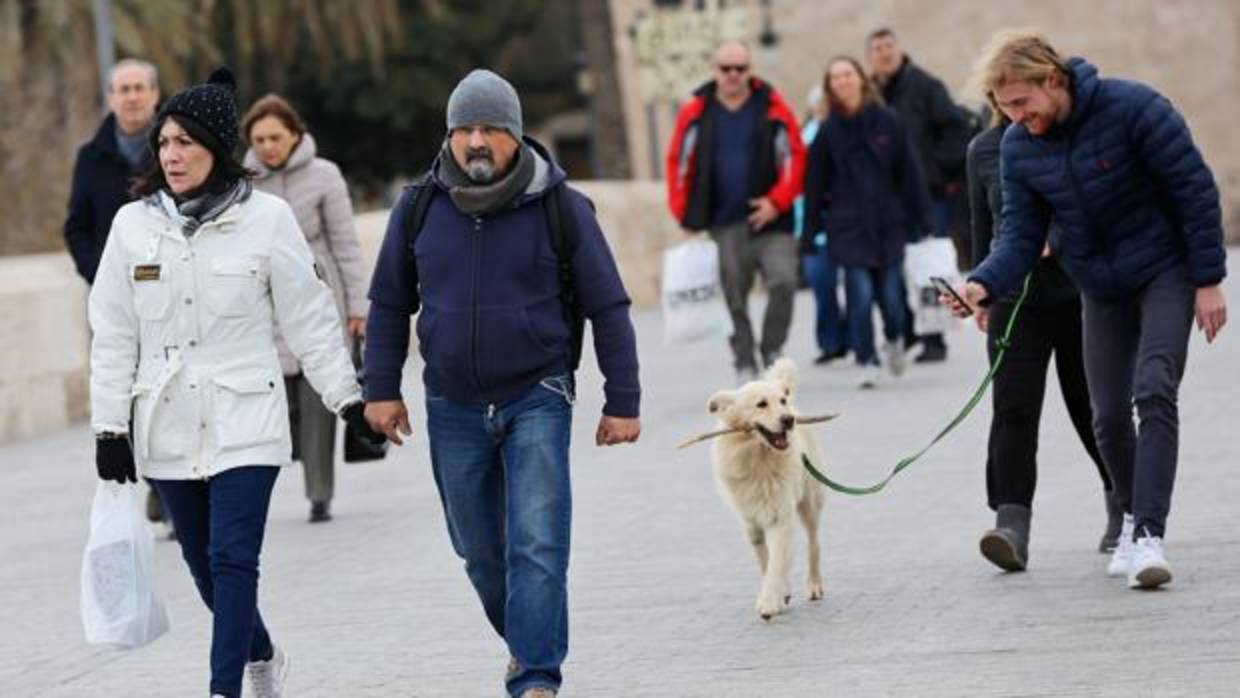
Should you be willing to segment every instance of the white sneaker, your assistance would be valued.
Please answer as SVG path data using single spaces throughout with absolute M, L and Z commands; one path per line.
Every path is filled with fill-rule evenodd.
M 247 663 L 247 669 L 255 698 L 281 698 L 284 684 L 289 670 L 289 659 L 285 652 L 278 647 L 273 646 L 273 658 L 266 661 L 256 661 Z
M 1143 536 L 1136 541 L 1128 580 L 1129 588 L 1154 589 L 1170 582 L 1172 578 L 1170 567 L 1164 556 L 1161 537 Z
M 882 375 L 882 370 L 880 366 L 876 365 L 867 365 L 861 367 L 862 377 L 859 383 L 859 388 L 863 389 L 872 389 L 877 387 Z
M 906 361 L 903 338 L 893 341 L 884 343 L 883 350 L 885 360 L 888 368 L 893 377 L 900 377 L 905 371 L 906 365 Z
M 1131 563 L 1135 548 L 1134 537 L 1134 521 L 1131 514 L 1124 514 L 1119 540 L 1113 552 L 1106 571 L 1107 575 L 1115 577 L 1130 575 Z

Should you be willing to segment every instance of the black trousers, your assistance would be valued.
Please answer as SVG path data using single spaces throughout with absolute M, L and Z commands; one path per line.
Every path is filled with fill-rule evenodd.
M 1082 330 L 1082 308 L 1078 300 L 1052 305 L 1023 307 L 1013 329 L 1009 347 L 993 383 L 993 417 L 990 431 L 986 472 L 988 503 L 993 510 L 1004 504 L 1016 504 L 1031 507 L 1037 480 L 1037 451 L 1040 420 L 1046 387 L 1047 371 L 1052 355 L 1055 360 L 1060 389 L 1073 425 L 1087 453 L 1097 469 L 1104 488 L 1109 493 L 1113 488 L 1112 481 L 1104 465 L 1094 437 L 1090 396 L 1084 368 Z M 1012 302 L 1000 302 L 991 307 L 988 331 L 988 349 L 992 363 L 997 352 L 997 345 L 1014 307 Z

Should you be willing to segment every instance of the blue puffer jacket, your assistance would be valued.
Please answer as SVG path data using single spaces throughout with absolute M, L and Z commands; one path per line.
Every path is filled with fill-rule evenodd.
M 403 225 L 416 190 L 408 188 L 394 206 L 372 280 L 366 342 L 366 401 L 400 399 L 401 375 L 409 347 L 409 318 L 420 295 L 421 309 L 417 319 L 418 346 L 426 364 L 422 378 L 429 392 L 460 402 L 498 403 L 510 399 L 549 376 L 568 372 L 571 332 L 562 309 L 557 261 L 541 200 L 548 190 L 564 181 L 565 174 L 536 142 L 526 139 L 540 158 L 532 184 L 507 207 L 491 215 L 472 217 L 459 211 L 436 176 L 432 185 L 437 188 L 411 254 Z M 620 417 L 638 417 L 640 394 L 635 336 L 629 316 L 630 301 L 587 197 L 570 187 L 567 192 L 576 213 L 577 245 L 572 262 L 576 303 L 591 325 L 596 358 L 605 380 L 604 414 Z M 417 289 L 410 264 L 415 259 Z
M 987 288 L 990 298 L 999 298 L 1015 287 L 1039 258 L 1052 217 L 1061 232 L 1054 252 L 1083 294 L 1102 301 L 1130 297 L 1156 275 L 1187 260 L 1194 282 L 1200 287 L 1218 284 L 1226 274 L 1218 191 L 1212 175 L 1193 142 L 1184 120 L 1167 99 L 1144 84 L 1123 80 L 1098 78 L 1096 67 L 1080 58 L 1068 60 L 1071 75 L 1072 108 L 1068 120 L 1042 137 L 1033 137 L 1022 124 L 1012 125 L 1003 137 L 1001 161 L 1003 201 L 1002 229 L 989 256 L 969 277 Z

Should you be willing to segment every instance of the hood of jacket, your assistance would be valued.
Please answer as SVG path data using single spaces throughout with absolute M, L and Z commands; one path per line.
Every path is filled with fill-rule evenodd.
M 298 169 L 312 162 L 317 156 L 317 145 L 311 134 L 305 132 L 300 138 L 282 167 L 273 169 L 268 167 L 261 162 L 253 148 L 248 148 L 244 157 L 244 166 L 256 172 L 256 178 L 263 179 L 279 172 L 286 172 Z
M 522 193 L 513 200 L 509 207 L 515 208 L 535 199 L 541 198 L 548 190 L 566 180 L 567 176 L 564 170 L 555 163 L 548 150 L 541 144 L 529 136 L 522 136 L 523 151 L 532 153 L 535 157 L 535 165 L 533 177 Z M 442 159 L 450 154 L 450 149 L 442 148 L 431 165 L 431 177 L 436 186 L 446 193 L 451 189 L 441 176 Z

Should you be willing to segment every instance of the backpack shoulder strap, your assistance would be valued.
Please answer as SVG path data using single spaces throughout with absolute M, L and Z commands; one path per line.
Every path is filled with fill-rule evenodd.
M 584 333 L 585 319 L 577 304 L 572 262 L 578 243 L 578 231 L 571 201 L 565 184 L 560 183 L 550 189 L 543 198 L 544 211 L 547 219 L 553 250 L 556 254 L 561 303 L 571 334 L 570 370 L 575 371 L 580 363 Z
M 413 278 L 415 293 L 413 313 L 420 311 L 420 297 L 414 244 L 424 225 L 430 205 L 435 193 L 435 188 L 428 170 L 408 186 L 413 195 L 408 204 L 408 213 L 402 221 L 402 231 L 407 258 L 408 269 Z

